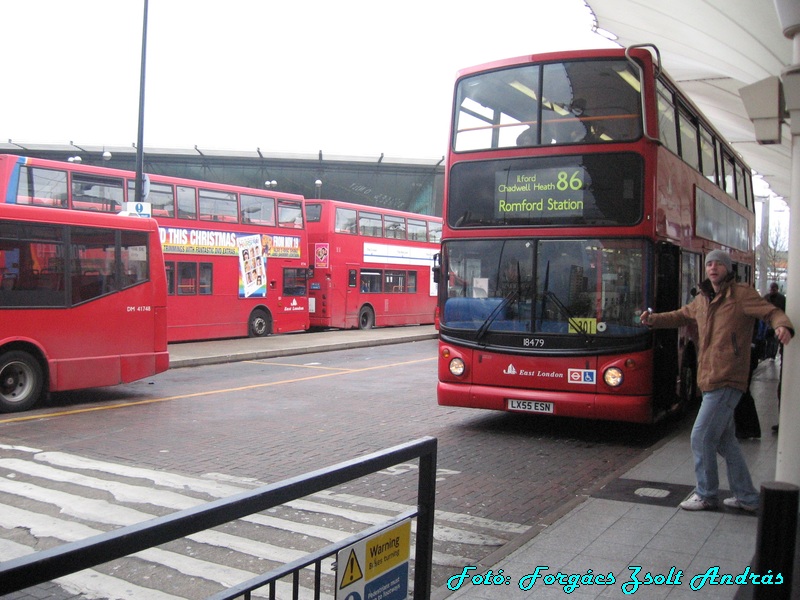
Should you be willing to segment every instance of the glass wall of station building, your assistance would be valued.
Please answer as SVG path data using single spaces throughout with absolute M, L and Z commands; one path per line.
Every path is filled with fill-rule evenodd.
M 273 187 L 277 191 L 301 194 L 307 198 L 326 198 L 435 216 L 442 216 L 444 162 L 435 160 L 411 160 L 352 157 L 338 157 L 334 160 L 309 155 L 286 158 L 262 158 L 255 154 L 236 156 L 181 150 L 174 151 L 160 150 L 156 153 L 144 152 L 144 169 L 146 173 L 159 174 L 238 185 L 262 189 Z M 136 158 L 134 149 L 111 149 L 111 160 L 103 160 L 103 149 L 86 149 L 82 152 L 70 147 L 51 148 L 40 146 L 23 149 L 0 143 L 0 153 L 18 154 L 65 161 L 79 155 L 83 163 L 135 171 Z

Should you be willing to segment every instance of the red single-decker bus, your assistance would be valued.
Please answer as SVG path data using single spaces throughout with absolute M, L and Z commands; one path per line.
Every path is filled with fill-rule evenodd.
M 114 385 L 133 381 L 168 370 L 166 287 L 164 263 L 157 225 L 155 220 L 68 211 L 47 211 L 31 207 L 0 203 L 0 394 L 0 413 L 31 409 L 47 392 Z

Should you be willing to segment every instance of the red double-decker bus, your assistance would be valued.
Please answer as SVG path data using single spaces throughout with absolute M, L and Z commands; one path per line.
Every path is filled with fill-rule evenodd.
M 440 293 L 439 404 L 553 415 L 649 423 L 682 409 L 696 397 L 696 332 L 691 329 L 650 331 L 638 322 L 642 310 L 670 311 L 691 300 L 694 286 L 704 278 L 703 260 L 706 252 L 719 248 L 730 251 L 740 279 L 751 282 L 754 268 L 754 203 L 750 169 L 661 68 L 657 48 L 644 46 L 626 49 L 588 50 L 519 57 L 461 71 L 457 79 L 446 178 Z
M 0 203 L 0 374 L 0 412 L 24 411 L 32 407 L 48 392 L 119 384 L 147 377 L 168 369 L 166 287 L 164 264 L 158 229 L 154 220 L 102 214 L 41 210 L 30 207 Z
M 369 329 L 375 326 L 389 326 L 434 323 L 438 291 L 432 273 L 435 255 L 440 251 L 441 218 L 407 212 L 330 200 L 307 200 L 309 255 L 313 257 L 313 275 L 309 283 L 310 322 L 312 327 Z
M 158 222 L 164 251 L 168 288 L 168 338 L 170 342 L 265 335 L 308 329 L 306 234 L 302 196 L 158 175 L 147 175 L 145 203 L 137 207 L 134 202 L 135 173 L 102 167 L 0 154 L 0 196 L 3 202 L 82 211 L 120 213 L 125 209 L 151 215 Z

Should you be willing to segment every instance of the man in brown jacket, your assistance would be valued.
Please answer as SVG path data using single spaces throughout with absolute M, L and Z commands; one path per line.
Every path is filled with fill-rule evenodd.
M 757 511 L 759 496 L 753 485 L 749 471 L 735 435 L 734 410 L 742 395 L 747 390 L 751 339 L 755 320 L 764 320 L 770 323 L 782 344 L 788 344 L 794 334 L 793 325 L 783 311 L 765 300 L 750 286 L 735 282 L 729 253 L 715 249 L 707 255 L 705 264 L 707 279 L 700 284 L 700 292 L 692 302 L 675 311 L 657 314 L 646 311 L 641 315 L 641 323 L 656 328 L 673 328 L 696 322 L 699 340 L 698 384 L 704 395 L 693 427 L 691 438 L 697 484 L 692 495 L 679 505 L 686 510 L 709 510 L 717 507 L 719 483 L 716 453 L 720 454 L 726 461 L 729 483 L 734 496 L 722 501 L 727 506 L 751 512 Z

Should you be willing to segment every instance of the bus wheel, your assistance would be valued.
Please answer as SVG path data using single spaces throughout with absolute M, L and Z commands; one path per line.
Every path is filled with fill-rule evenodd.
M 371 308 L 367 306 L 363 306 L 359 312 L 359 317 L 358 321 L 359 329 L 364 330 L 369 330 L 374 326 L 375 320 L 374 312 Z
M 272 325 L 271 320 L 267 312 L 261 309 L 256 309 L 251 314 L 248 327 L 248 337 L 263 337 L 267 336 L 271 333 Z
M 42 392 L 44 381 L 42 369 L 38 361 L 27 352 L 19 351 L 10 351 L 0 355 L 0 412 L 18 412 L 28 410 L 38 402 Z

